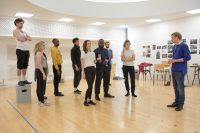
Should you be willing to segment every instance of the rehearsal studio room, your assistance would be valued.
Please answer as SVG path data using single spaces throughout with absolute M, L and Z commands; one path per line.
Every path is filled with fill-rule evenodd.
M 0 122 L 0 133 L 200 133 L 200 0 L 0 0 Z

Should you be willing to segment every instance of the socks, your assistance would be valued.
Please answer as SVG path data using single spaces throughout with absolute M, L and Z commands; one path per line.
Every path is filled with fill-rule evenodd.
M 22 77 L 22 81 L 25 81 L 26 80 L 26 76 L 23 75 Z
M 17 76 L 18 78 L 18 82 L 22 81 L 21 80 L 21 76 Z

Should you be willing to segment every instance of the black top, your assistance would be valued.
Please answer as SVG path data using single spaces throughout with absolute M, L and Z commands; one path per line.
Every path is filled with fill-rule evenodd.
M 81 57 L 81 53 L 80 46 L 74 45 L 74 46 L 71 50 L 71 59 L 73 67 L 74 67 L 75 63 L 78 67 L 81 67 L 81 59 L 80 59 Z
M 96 66 L 97 67 L 101 67 L 106 66 L 105 62 L 104 62 L 106 59 L 109 60 L 108 50 L 104 48 L 98 48 L 94 50 L 94 52 L 97 59 L 98 57 L 98 55 L 101 54 L 101 58 L 102 62 L 97 61 Z M 107 66 L 109 63 L 108 61 L 108 63 Z

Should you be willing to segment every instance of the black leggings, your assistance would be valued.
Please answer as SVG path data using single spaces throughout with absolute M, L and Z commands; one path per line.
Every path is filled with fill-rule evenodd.
M 128 75 L 130 75 L 131 85 L 131 91 L 133 95 L 135 92 L 135 71 L 134 66 L 123 66 L 123 72 L 125 80 L 125 83 L 124 81 L 126 89 L 129 94 L 130 87 L 129 89 L 129 86 Z
M 44 97 L 46 84 L 46 80 L 43 80 L 43 75 L 41 71 L 39 70 L 41 69 L 35 69 L 35 73 L 37 81 L 37 87 L 36 91 L 38 99 L 38 101 L 39 101 L 43 103 L 44 101 Z
M 95 75 L 95 67 L 93 66 L 89 66 L 91 67 L 87 67 L 83 70 L 85 70 L 85 75 L 88 86 L 88 88 L 85 94 L 85 100 L 91 99 L 92 95 L 93 83 L 94 83 Z

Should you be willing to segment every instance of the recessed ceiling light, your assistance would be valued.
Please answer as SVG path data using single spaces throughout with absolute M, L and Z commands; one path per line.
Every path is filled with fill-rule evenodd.
M 160 19 L 149 19 L 144 21 L 147 21 L 145 22 L 153 23 L 161 21 Z
M 18 12 L 14 15 L 17 17 L 22 17 L 29 18 L 33 16 L 35 14 L 26 13 L 20 12 Z
M 98 26 L 106 24 L 105 22 L 96 22 L 91 24 L 94 25 Z
M 69 18 L 63 18 L 59 19 L 59 21 L 64 22 L 70 22 L 74 20 L 75 19 Z
M 121 25 L 117 26 L 117 28 L 128 28 L 128 26 L 126 25 Z
M 108 3 L 128 3 L 135 2 L 139 2 L 150 1 L 148 0 L 86 0 L 84 1 L 95 2 Z
M 200 13 L 200 9 L 196 9 L 194 10 L 186 11 L 187 13 L 192 14 L 196 14 Z

